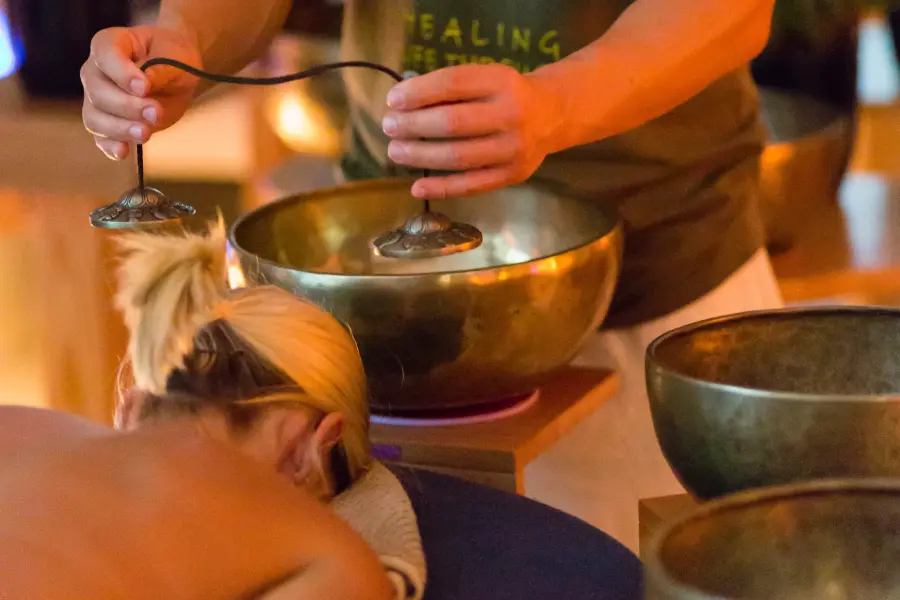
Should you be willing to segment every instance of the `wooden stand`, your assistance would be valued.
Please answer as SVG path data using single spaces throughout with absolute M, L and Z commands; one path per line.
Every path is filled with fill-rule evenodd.
M 642 556 L 648 551 L 649 544 L 662 527 L 695 509 L 699 506 L 698 500 L 687 494 L 643 499 L 639 503 L 640 549 Z
M 377 453 L 387 462 L 416 467 L 459 477 L 519 494 L 524 492 L 524 467 L 585 418 L 594 412 L 618 390 L 618 377 L 610 371 L 569 367 L 564 370 L 552 381 L 542 388 L 538 401 L 524 412 L 491 422 L 467 425 L 427 426 L 372 425 L 371 437 Z

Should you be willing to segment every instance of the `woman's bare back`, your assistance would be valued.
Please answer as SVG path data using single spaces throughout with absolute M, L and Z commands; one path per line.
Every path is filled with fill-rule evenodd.
M 252 597 L 316 563 L 346 557 L 354 561 L 369 551 L 330 511 L 271 471 L 224 445 L 176 429 L 149 428 L 133 433 L 118 433 L 63 414 L 42 410 L 0 408 L 0 539 L 0 597 L 13 600 L 80 599 L 235 599 Z

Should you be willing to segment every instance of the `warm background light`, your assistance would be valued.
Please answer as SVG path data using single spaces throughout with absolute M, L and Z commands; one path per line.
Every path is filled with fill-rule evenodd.
M 300 87 L 296 86 L 273 92 L 271 101 L 270 116 L 277 134 L 290 149 L 299 153 L 337 155 L 341 152 L 342 144 L 341 134 L 331 123 L 326 112 L 318 105 L 310 100 Z

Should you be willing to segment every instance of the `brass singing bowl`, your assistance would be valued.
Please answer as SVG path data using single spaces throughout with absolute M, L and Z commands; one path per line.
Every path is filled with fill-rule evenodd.
M 759 206 L 770 250 L 783 251 L 789 249 L 812 217 L 836 204 L 839 189 L 853 145 L 854 130 L 852 113 L 800 94 L 771 89 L 762 89 L 760 93 L 763 115 L 769 135 L 761 160 Z
M 765 311 L 736 315 L 690 325 L 662 335 L 648 347 L 646 363 L 647 384 L 654 426 L 663 453 L 685 488 L 702 500 L 757 487 L 836 477 L 900 477 L 900 311 L 891 309 L 838 307 Z
M 670 525 L 655 538 L 645 559 L 645 600 L 897 600 L 900 596 L 900 537 L 900 483 L 896 480 L 823 481 L 747 492 L 703 505 L 695 512 Z
M 456 221 L 477 226 L 485 239 L 477 249 L 448 256 L 415 260 L 379 257 L 372 252 L 372 241 L 422 210 L 422 202 L 409 194 L 412 179 L 392 179 L 357 183 L 295 196 L 263 206 L 242 217 L 234 226 L 229 240 L 246 284 L 272 283 L 312 300 L 346 324 L 357 340 L 368 377 L 373 412 L 394 414 L 470 408 L 531 391 L 556 370 L 570 361 L 586 338 L 600 325 L 607 311 L 621 264 L 622 234 L 616 213 L 590 202 L 564 197 L 524 185 L 472 197 L 433 202 L 433 208 Z

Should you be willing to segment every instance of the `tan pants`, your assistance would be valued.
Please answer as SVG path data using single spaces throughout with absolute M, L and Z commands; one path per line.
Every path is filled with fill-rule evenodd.
M 779 307 L 783 304 L 767 253 L 760 251 L 714 291 L 673 314 L 630 329 L 600 333 L 590 341 L 576 360 L 576 364 L 604 366 L 615 370 L 620 376 L 620 392 L 543 455 L 525 468 L 525 495 L 585 520 L 600 528 L 637 553 L 639 543 L 638 499 L 682 493 L 682 488 L 663 457 L 653 429 L 645 384 L 644 355 L 647 346 L 659 335 L 683 325 L 710 318 L 744 311 Z

